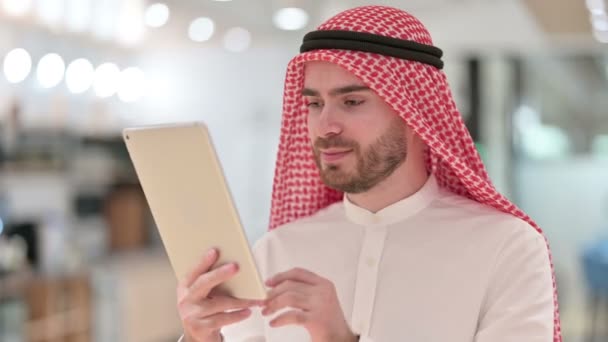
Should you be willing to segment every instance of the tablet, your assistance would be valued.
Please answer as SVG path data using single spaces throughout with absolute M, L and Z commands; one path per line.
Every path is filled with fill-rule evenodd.
M 218 287 L 220 291 L 237 298 L 246 299 L 265 299 L 266 291 L 258 271 L 245 233 L 235 207 L 206 125 L 200 122 L 195 123 L 164 125 L 128 128 L 123 131 L 123 137 L 170 262 L 178 280 L 182 280 L 200 261 L 205 251 L 214 247 L 219 250 L 220 257 L 214 268 L 230 262 L 239 263 L 239 272 L 232 278 Z

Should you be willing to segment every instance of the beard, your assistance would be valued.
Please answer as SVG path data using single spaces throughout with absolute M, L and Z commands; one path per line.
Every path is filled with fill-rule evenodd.
M 355 194 L 366 192 L 391 175 L 407 158 L 406 125 L 401 118 L 397 117 L 398 121 L 390 125 L 388 129 L 370 145 L 364 149 L 355 141 L 338 136 L 334 136 L 327 138 L 317 138 L 313 145 L 314 160 L 320 172 L 321 180 L 329 187 L 347 193 Z M 345 165 L 346 163 L 329 163 L 323 164 L 320 157 L 320 150 L 328 148 L 350 149 L 356 160 L 355 167 Z

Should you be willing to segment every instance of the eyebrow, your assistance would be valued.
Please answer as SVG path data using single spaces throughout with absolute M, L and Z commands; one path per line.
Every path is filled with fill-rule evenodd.
M 330 96 L 334 96 L 347 94 L 353 92 L 370 90 L 369 86 L 361 85 L 349 85 L 347 86 L 341 87 L 330 90 L 329 93 Z M 307 88 L 302 89 L 302 96 L 320 96 L 319 91 L 313 89 Z

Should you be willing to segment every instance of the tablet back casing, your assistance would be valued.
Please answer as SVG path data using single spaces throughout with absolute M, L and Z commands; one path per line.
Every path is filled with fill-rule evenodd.
M 191 123 L 187 124 L 155 126 L 124 129 L 123 137 L 158 229 L 168 257 L 178 279 L 181 280 L 200 262 L 204 252 L 213 247 L 218 248 L 221 254 L 217 266 L 230 262 L 237 262 L 241 270 L 232 278 L 223 284 L 219 289 L 234 297 L 248 299 L 264 299 L 266 293 L 235 207 L 222 170 L 206 126 L 202 123 Z

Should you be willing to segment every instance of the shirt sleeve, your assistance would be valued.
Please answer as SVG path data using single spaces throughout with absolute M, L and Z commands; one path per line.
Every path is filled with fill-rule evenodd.
M 554 319 L 553 283 L 548 250 L 544 237 L 523 221 L 521 229 L 513 229 L 513 233 L 507 237 L 497 258 L 488 289 L 482 306 L 476 335 L 475 342 L 553 342 Z

